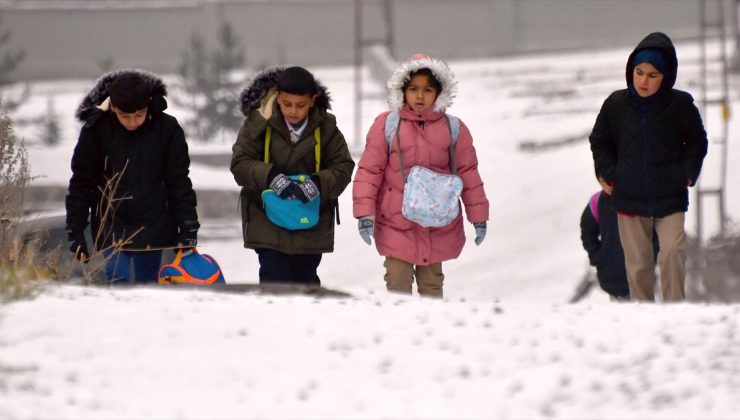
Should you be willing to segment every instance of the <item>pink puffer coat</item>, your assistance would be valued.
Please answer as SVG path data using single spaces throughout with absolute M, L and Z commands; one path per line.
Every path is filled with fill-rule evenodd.
M 406 219 L 401 213 L 404 183 L 402 178 L 397 151 L 397 139 L 393 141 L 392 149 L 389 155 L 384 129 L 388 111 L 377 117 L 367 136 L 367 142 L 353 182 L 353 213 L 356 218 L 375 215 L 375 242 L 379 253 L 417 265 L 427 265 L 456 258 L 460 255 L 465 241 L 462 213 L 449 225 L 439 228 L 424 228 Z M 401 120 L 399 133 L 405 174 L 415 165 L 420 165 L 441 173 L 451 173 L 449 149 L 450 145 L 450 133 L 444 113 L 431 109 L 421 115 L 404 106 L 399 113 Z M 462 178 L 464 186 L 461 196 L 468 222 L 473 223 L 487 221 L 489 216 L 489 205 L 477 167 L 477 159 L 469 129 L 461 122 L 455 152 L 458 174 Z

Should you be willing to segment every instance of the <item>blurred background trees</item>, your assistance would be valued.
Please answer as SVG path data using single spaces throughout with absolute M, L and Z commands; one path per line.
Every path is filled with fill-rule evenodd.
M 238 100 L 239 90 L 244 87 L 245 79 L 243 75 L 245 60 L 245 54 L 230 25 L 223 21 L 218 31 L 217 44 L 214 48 L 210 48 L 199 33 L 195 31 L 191 34 L 189 48 L 182 52 L 181 59 L 177 72 L 180 78 L 181 95 L 172 97 L 178 105 L 186 107 L 191 115 L 185 122 L 191 133 L 204 142 L 227 139 L 231 141 L 243 120 L 243 116 L 239 113 Z

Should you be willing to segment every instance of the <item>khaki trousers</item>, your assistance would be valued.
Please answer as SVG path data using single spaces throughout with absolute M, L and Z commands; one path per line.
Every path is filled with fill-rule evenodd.
M 428 265 L 416 265 L 397 259 L 390 257 L 386 257 L 384 264 L 386 269 L 386 273 L 384 277 L 388 291 L 408 294 L 412 294 L 412 286 L 415 276 L 419 294 L 423 296 L 443 298 L 443 283 L 444 277 L 441 263 L 437 263 Z
M 677 212 L 661 218 L 649 218 L 637 216 L 632 217 L 618 214 L 618 225 L 621 242 L 624 251 L 626 268 L 631 300 L 640 301 L 655 301 L 655 268 L 652 241 L 653 227 L 658 235 L 659 245 L 658 264 L 660 268 L 661 285 L 663 301 L 680 301 L 685 299 L 685 263 L 686 259 L 685 252 L 687 240 L 684 228 L 685 212 Z

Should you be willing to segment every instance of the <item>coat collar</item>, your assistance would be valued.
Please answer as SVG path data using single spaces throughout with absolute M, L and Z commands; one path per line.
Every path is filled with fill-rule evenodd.
M 260 137 L 268 125 L 275 131 L 279 132 L 281 137 L 286 139 L 290 143 L 290 134 L 284 117 L 281 112 L 277 103 L 274 101 L 266 118 L 264 107 L 252 109 L 248 117 L 249 121 L 250 132 L 253 137 Z M 313 136 L 313 132 L 321 123 L 328 111 L 315 107 L 309 111 L 307 125 L 303 132 L 302 137 L 309 135 Z
M 444 112 L 436 111 L 432 108 L 422 113 L 419 113 L 414 111 L 406 105 L 404 105 L 399 112 L 400 117 L 406 120 L 409 120 L 417 122 L 432 122 L 438 120 L 444 116 Z

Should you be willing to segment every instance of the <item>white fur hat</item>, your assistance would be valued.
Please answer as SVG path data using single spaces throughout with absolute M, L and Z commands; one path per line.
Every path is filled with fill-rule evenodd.
M 397 67 L 389 79 L 386 86 L 388 90 L 388 104 L 391 110 L 398 110 L 404 106 L 404 94 L 402 90 L 403 86 L 410 78 L 410 74 L 421 69 L 426 68 L 430 69 L 432 73 L 442 86 L 442 90 L 436 99 L 434 106 L 434 111 L 442 111 L 451 106 L 456 93 L 457 83 L 451 70 L 448 64 L 442 60 L 425 54 L 415 54 Z

